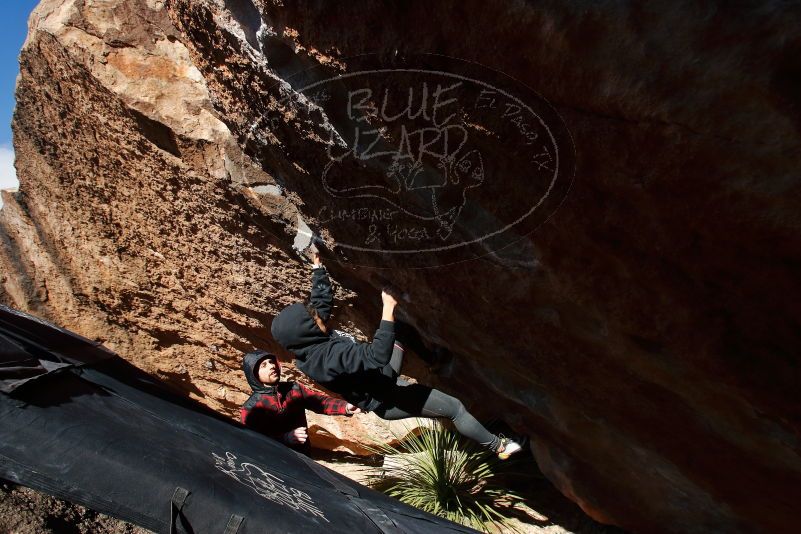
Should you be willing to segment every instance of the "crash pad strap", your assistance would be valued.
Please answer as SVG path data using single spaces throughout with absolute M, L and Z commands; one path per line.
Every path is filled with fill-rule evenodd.
M 190 492 L 183 488 L 177 486 L 171 498 L 170 507 L 170 534 L 176 534 L 186 531 L 180 524 L 176 525 L 176 520 L 179 518 L 180 512 Z
M 224 534 L 236 534 L 244 520 L 245 519 L 241 516 L 233 514 L 230 518 L 225 529 Z

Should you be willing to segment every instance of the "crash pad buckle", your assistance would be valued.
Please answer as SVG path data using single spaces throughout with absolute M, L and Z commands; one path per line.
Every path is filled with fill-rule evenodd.
M 171 500 L 171 504 L 176 507 L 179 512 L 189 494 L 189 491 L 185 489 L 180 487 L 176 487 Z

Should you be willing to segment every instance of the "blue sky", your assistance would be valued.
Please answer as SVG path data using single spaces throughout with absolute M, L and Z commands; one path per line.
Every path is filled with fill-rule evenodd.
M 27 20 L 34 7 L 38 4 L 38 0 L 15 0 L 4 3 L 0 23 L 0 188 L 16 187 L 16 179 L 13 167 L 13 159 L 12 136 L 10 124 L 15 102 L 14 97 L 15 80 L 19 70 L 18 59 L 19 52 L 27 34 Z

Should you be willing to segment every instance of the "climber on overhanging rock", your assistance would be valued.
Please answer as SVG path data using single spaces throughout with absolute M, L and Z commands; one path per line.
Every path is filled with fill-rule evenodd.
M 305 374 L 327 389 L 341 395 L 349 402 L 367 412 L 372 412 L 383 419 L 392 420 L 414 417 L 446 417 L 452 420 L 457 430 L 463 435 L 480 443 L 504 459 L 522 449 L 518 442 L 491 433 L 466 410 L 461 401 L 438 390 L 419 384 L 412 384 L 399 377 L 404 352 L 403 345 L 395 340 L 395 323 L 394 312 L 397 302 L 388 292 L 382 291 L 383 310 L 381 322 L 371 343 L 359 343 L 347 334 L 329 329 L 327 324 L 332 310 L 333 292 L 330 280 L 316 248 L 312 247 L 311 252 L 313 262 L 311 295 L 305 303 L 295 303 L 283 309 L 274 319 L 271 328 L 273 338 L 296 356 L 295 365 Z

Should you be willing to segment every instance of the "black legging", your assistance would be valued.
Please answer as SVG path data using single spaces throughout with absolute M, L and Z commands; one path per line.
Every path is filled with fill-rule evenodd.
M 419 384 L 412 384 L 399 377 L 403 356 L 403 347 L 396 341 L 390 362 L 382 369 L 382 373 L 397 380 L 391 392 L 386 395 L 385 399 L 379 407 L 372 411 L 384 420 L 394 420 L 420 416 L 429 417 L 446 417 L 452 420 L 459 433 L 477 442 L 493 451 L 497 450 L 500 444 L 499 437 L 491 433 L 467 411 L 461 401 L 436 389 Z

